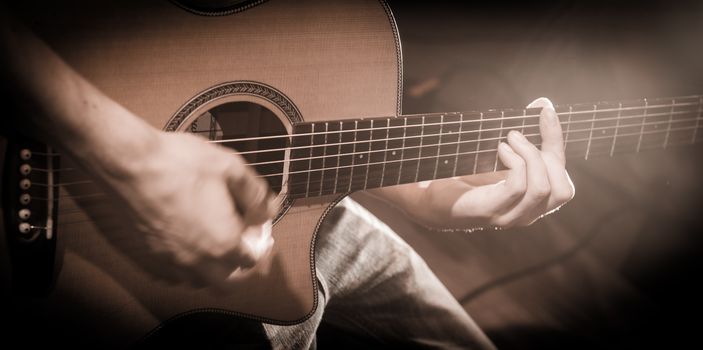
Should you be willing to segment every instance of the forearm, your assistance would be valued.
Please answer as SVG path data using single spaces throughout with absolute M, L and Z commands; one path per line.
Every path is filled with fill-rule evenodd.
M 13 123 L 61 148 L 91 167 L 99 162 L 103 171 L 118 175 L 133 163 L 136 157 L 152 147 L 157 131 L 102 93 L 77 73 L 46 45 L 20 24 L 4 15 L 0 47 L 3 90 L 12 98 L 19 115 L 5 115 L 4 118 L 13 118 Z
M 432 225 L 431 219 L 428 216 L 429 211 L 423 209 L 427 209 L 426 191 L 419 183 L 410 184 L 373 189 L 368 191 L 368 193 L 379 199 L 380 199 L 404 212 L 407 217 L 423 225 Z
M 369 191 L 375 196 L 402 210 L 412 220 L 422 225 L 440 229 L 456 229 L 473 228 L 483 225 L 490 214 L 485 212 L 482 203 L 486 203 L 492 199 L 485 193 L 485 189 L 502 180 L 505 176 L 505 172 L 496 172 L 456 178 L 436 180 L 425 182 L 376 189 Z

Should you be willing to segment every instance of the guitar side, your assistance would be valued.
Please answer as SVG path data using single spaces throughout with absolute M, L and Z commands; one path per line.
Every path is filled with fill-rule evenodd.
M 90 2 L 84 1 L 46 5 L 54 8 L 19 10 L 26 23 L 75 69 L 109 96 L 159 129 L 164 129 L 177 111 L 189 100 L 213 86 L 232 81 L 251 81 L 275 87 L 292 101 L 305 121 L 349 119 L 360 116 L 397 115 L 400 111 L 402 57 L 394 21 L 386 4 L 376 1 L 309 1 L 291 2 L 271 0 L 241 12 L 223 16 L 210 17 L 193 14 L 166 1 L 145 2 L 133 1 Z M 157 280 L 106 241 L 105 234 L 118 239 L 122 233 L 114 231 L 109 212 L 94 199 L 71 199 L 96 190 L 87 186 L 79 190 L 60 188 L 58 239 L 65 251 L 62 267 L 53 292 L 46 298 L 28 300 L 22 297 L 13 300 L 20 309 L 26 304 L 48 316 L 46 322 L 56 323 L 69 316 L 72 322 L 84 322 L 88 328 L 104 328 L 97 334 L 119 344 L 136 340 L 164 321 L 195 311 L 224 313 L 277 324 L 295 324 L 308 318 L 317 306 L 314 261 L 315 235 L 328 209 L 340 198 L 335 196 L 295 200 L 272 229 L 276 244 L 269 264 L 258 267 L 242 281 L 242 287 L 225 296 L 214 294 L 206 288 L 194 288 Z M 79 180 L 86 175 L 66 173 L 62 181 Z M 61 167 L 71 168 L 70 160 L 66 160 Z M 62 215 L 61 209 L 75 209 Z

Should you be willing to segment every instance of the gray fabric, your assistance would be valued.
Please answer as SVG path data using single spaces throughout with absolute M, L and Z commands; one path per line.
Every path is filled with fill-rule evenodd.
M 322 320 L 347 333 L 382 344 L 437 348 L 494 349 L 491 342 L 428 267 L 419 255 L 387 226 L 353 200 L 347 198 L 334 208 L 320 230 L 316 248 L 317 277 L 321 287 L 319 292 L 320 304 L 314 315 L 304 323 L 293 326 L 265 325 L 265 330 L 271 341 L 274 349 L 300 349 L 315 348 L 315 333 Z

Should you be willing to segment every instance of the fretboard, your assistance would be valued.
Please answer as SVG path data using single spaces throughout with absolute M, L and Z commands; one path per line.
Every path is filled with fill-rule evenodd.
M 511 130 L 519 130 L 533 143 L 539 146 L 541 142 L 539 131 L 539 109 L 510 109 L 481 112 L 445 113 L 321 122 L 302 123 L 295 125 L 290 145 L 291 150 L 288 182 L 289 194 L 294 198 L 313 197 L 450 177 L 491 172 L 504 169 L 497 157 L 497 148 Z M 684 97 L 556 106 L 556 110 L 562 127 L 567 158 L 593 158 L 694 144 L 703 140 L 703 96 Z

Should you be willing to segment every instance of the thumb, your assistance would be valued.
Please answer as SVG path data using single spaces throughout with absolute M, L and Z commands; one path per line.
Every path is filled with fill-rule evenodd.
M 250 226 L 242 233 L 240 247 L 241 268 L 251 268 L 259 261 L 268 255 L 272 249 L 274 241 L 273 237 L 271 235 L 271 220 L 267 220 L 263 225 Z

